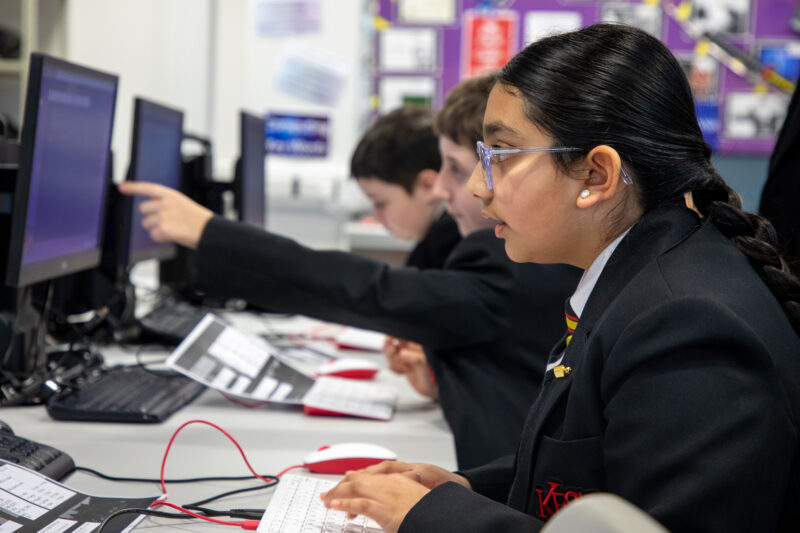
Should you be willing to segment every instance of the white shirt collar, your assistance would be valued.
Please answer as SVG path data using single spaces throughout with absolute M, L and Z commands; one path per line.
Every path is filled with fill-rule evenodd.
M 605 248 L 597 257 L 591 265 L 583 274 L 574 293 L 570 298 L 570 304 L 575 315 L 579 318 L 582 314 L 589 297 L 595 286 L 597 281 L 607 262 L 620 242 L 629 232 L 631 228 L 628 228 Z

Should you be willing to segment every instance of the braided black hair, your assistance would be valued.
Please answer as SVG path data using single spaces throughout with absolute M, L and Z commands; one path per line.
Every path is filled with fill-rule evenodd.
M 645 212 L 664 203 L 684 203 L 686 195 L 690 196 L 698 213 L 718 227 L 748 259 L 784 309 L 796 332 L 800 333 L 800 281 L 791 271 L 778 249 L 775 231 L 765 218 L 743 211 L 740 197 L 723 181 L 710 162 L 711 150 L 705 142 L 697 120 L 691 90 L 683 70 L 667 47 L 656 38 L 639 29 L 619 24 L 597 24 L 577 31 L 545 38 L 531 44 L 509 61 L 496 78 L 498 83 L 519 92 L 525 102 L 528 118 L 553 138 L 554 146 L 578 146 L 583 151 L 554 154 L 553 160 L 567 173 L 594 147 L 603 144 L 611 146 L 619 153 L 626 171 L 633 176 L 635 194 Z

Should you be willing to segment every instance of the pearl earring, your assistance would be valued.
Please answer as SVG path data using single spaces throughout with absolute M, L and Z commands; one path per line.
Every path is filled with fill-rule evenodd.
M 589 189 L 585 189 L 581 191 L 580 196 L 583 199 L 587 198 L 590 194 L 590 190 Z

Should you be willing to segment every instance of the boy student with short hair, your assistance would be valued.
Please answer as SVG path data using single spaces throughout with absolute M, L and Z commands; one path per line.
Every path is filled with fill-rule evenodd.
M 579 270 L 561 265 L 518 264 L 509 260 L 501 242 L 489 228 L 495 223 L 482 217 L 480 203 L 465 189 L 475 157 L 461 150 L 465 148 L 443 137 L 444 161 L 435 188 L 445 199 L 463 237 L 448 257 L 442 269 L 391 268 L 379 262 L 338 251 L 313 251 L 288 239 L 252 227 L 222 219 L 176 191 L 148 183 L 125 183 L 120 186 L 122 193 L 150 196 L 142 205 L 143 223 L 155 240 L 176 242 L 196 250 L 201 287 L 229 297 L 242 297 L 269 308 L 374 330 L 422 344 L 435 375 L 441 407 L 454 436 L 458 466 L 464 469 L 515 451 L 526 413 L 539 391 L 550 346 L 562 335 L 564 301 L 577 284 Z M 477 91 L 484 106 L 492 81 L 491 77 L 465 81 L 462 90 Z
M 430 110 L 407 106 L 395 110 L 382 117 L 363 135 L 351 158 L 351 175 L 355 177 L 360 187 L 372 204 L 374 218 L 398 239 L 417 241 L 416 245 L 407 258 L 406 265 L 421 268 L 441 268 L 445 260 L 461 237 L 454 221 L 442 208 L 442 202 L 432 191 L 441 162 L 436 135 L 433 129 L 433 115 Z

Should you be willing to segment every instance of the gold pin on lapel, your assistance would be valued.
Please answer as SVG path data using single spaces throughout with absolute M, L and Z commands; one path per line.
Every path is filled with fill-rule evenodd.
M 555 378 L 563 378 L 567 376 L 572 372 L 572 367 L 562 365 L 558 365 L 553 368 Z

